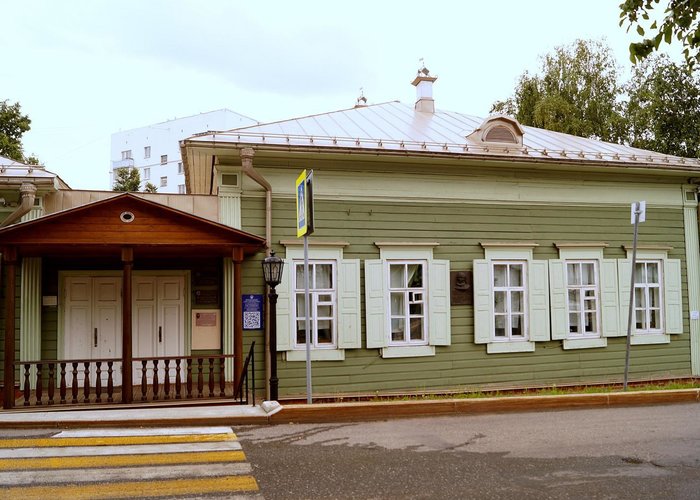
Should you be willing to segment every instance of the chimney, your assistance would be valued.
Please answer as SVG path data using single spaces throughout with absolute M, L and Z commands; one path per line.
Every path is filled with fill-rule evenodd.
M 417 99 L 415 105 L 415 110 L 421 112 L 434 113 L 435 109 L 432 90 L 433 82 L 437 81 L 437 77 L 430 76 L 428 69 L 423 65 L 421 69 L 419 69 L 415 78 L 412 83 L 416 88 Z

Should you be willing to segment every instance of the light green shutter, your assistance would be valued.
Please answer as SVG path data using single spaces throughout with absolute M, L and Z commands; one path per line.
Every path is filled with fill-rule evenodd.
M 433 260 L 431 263 L 428 277 L 429 297 L 428 303 L 429 311 L 429 345 L 450 345 L 451 341 L 450 303 L 449 288 L 450 279 L 449 272 L 449 261 L 445 260 Z
M 367 348 L 382 348 L 388 346 L 388 335 L 386 326 L 386 292 L 384 266 L 382 260 L 365 260 L 365 297 L 366 319 L 366 336 Z
M 529 266 L 529 309 L 530 317 L 529 321 L 531 341 L 550 341 L 550 336 L 549 289 L 548 284 L 548 262 L 543 260 L 540 261 L 534 260 L 528 262 Z
M 607 337 L 622 336 L 626 336 L 626 329 L 621 329 L 619 299 L 617 259 L 603 259 L 600 264 L 601 318 L 602 336 Z
M 568 326 L 567 293 L 565 277 L 566 277 L 566 265 L 564 260 L 549 260 L 549 277 L 551 304 L 551 335 L 554 340 L 566 339 L 568 334 Z
M 491 282 L 490 261 L 486 260 L 473 260 L 474 304 L 474 343 L 489 343 L 492 339 L 492 334 L 494 330 L 493 297 L 491 291 Z
M 631 269 L 631 259 L 620 259 L 617 261 L 618 273 L 619 303 L 619 314 L 620 336 L 626 336 L 627 334 L 629 307 L 630 309 L 630 291 Z M 634 323 L 634 317 L 633 315 L 632 334 L 635 330 Z
M 338 264 L 338 281 L 337 285 L 338 295 L 338 348 L 342 349 L 353 348 L 361 348 L 360 305 L 360 260 L 341 260 Z
M 666 259 L 664 262 L 664 287 L 665 319 L 665 333 L 670 334 L 679 334 L 683 333 L 682 298 L 681 267 L 680 259 Z
M 292 259 L 285 259 L 281 282 L 276 289 L 278 294 L 277 311 L 277 351 L 284 351 L 292 350 L 293 343 L 292 336 L 295 329 L 293 326 L 294 320 L 294 294 L 292 288 L 292 281 L 290 277 L 295 271 Z

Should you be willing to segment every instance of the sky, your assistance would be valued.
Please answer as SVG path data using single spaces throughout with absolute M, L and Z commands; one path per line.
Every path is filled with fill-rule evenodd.
M 411 105 L 415 100 L 415 88 L 410 84 L 422 61 L 438 80 L 433 87 L 436 108 L 486 117 L 493 102 L 510 97 L 521 73 L 539 69 L 539 57 L 577 39 L 606 39 L 619 63 L 623 80 L 629 77 L 628 46 L 637 37 L 618 25 L 620 0 L 532 0 L 376 1 L 355 0 L 351 2 L 314 1 L 154 0 L 85 1 L 25 0 L 0 0 L 2 16 L 0 82 L 0 99 L 18 102 L 32 121 L 31 129 L 23 138 L 25 153 L 36 155 L 44 165 L 75 189 L 109 189 L 110 137 L 112 133 L 224 107 L 263 122 L 351 108 L 362 90 L 369 104 L 397 100 Z

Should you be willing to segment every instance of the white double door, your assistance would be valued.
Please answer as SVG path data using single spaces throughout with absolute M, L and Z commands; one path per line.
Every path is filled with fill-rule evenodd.
M 132 308 L 133 322 L 133 358 L 164 358 L 184 355 L 184 336 L 185 276 L 144 276 L 138 275 L 133 277 L 133 304 Z M 141 383 L 143 374 L 141 363 L 134 363 L 133 385 Z M 162 384 L 166 376 L 164 360 L 158 360 L 158 381 Z M 153 361 L 148 361 L 146 374 L 149 385 L 153 380 Z M 168 376 L 174 381 L 176 370 L 175 360 L 170 360 L 169 365 Z M 181 365 L 181 373 L 184 373 L 184 361 Z
M 70 276 L 65 278 L 64 297 L 64 348 L 63 359 L 91 360 L 122 357 L 122 277 Z M 132 322 L 133 358 L 158 358 L 184 355 L 184 331 L 185 280 L 183 275 L 165 276 L 135 275 L 132 279 Z M 133 385 L 140 385 L 142 378 L 141 363 L 133 363 Z M 121 385 L 120 363 L 114 363 L 113 385 Z M 147 365 L 148 383 L 153 383 L 153 362 L 149 361 Z M 104 387 L 107 382 L 107 365 L 103 363 L 101 380 Z M 159 382 L 164 382 L 164 363 L 159 361 Z M 84 363 L 78 369 L 78 381 L 82 385 L 84 377 Z M 90 380 L 92 386 L 96 383 L 94 363 L 90 369 Z M 67 384 L 71 384 L 73 376 L 69 373 L 73 366 L 67 366 Z M 172 367 L 169 374 L 173 380 L 176 372 Z

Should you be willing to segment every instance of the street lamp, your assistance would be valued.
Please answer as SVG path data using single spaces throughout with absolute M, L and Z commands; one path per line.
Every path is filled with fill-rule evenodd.
M 270 312 L 269 318 L 270 324 L 269 346 L 270 356 L 270 399 L 274 401 L 278 400 L 278 381 L 277 374 L 276 337 L 277 333 L 276 328 L 276 307 L 278 295 L 274 289 L 281 283 L 284 264 L 283 259 L 275 256 L 274 250 L 271 250 L 270 255 L 263 260 L 262 264 L 264 279 L 266 283 L 270 288 L 269 296 Z

